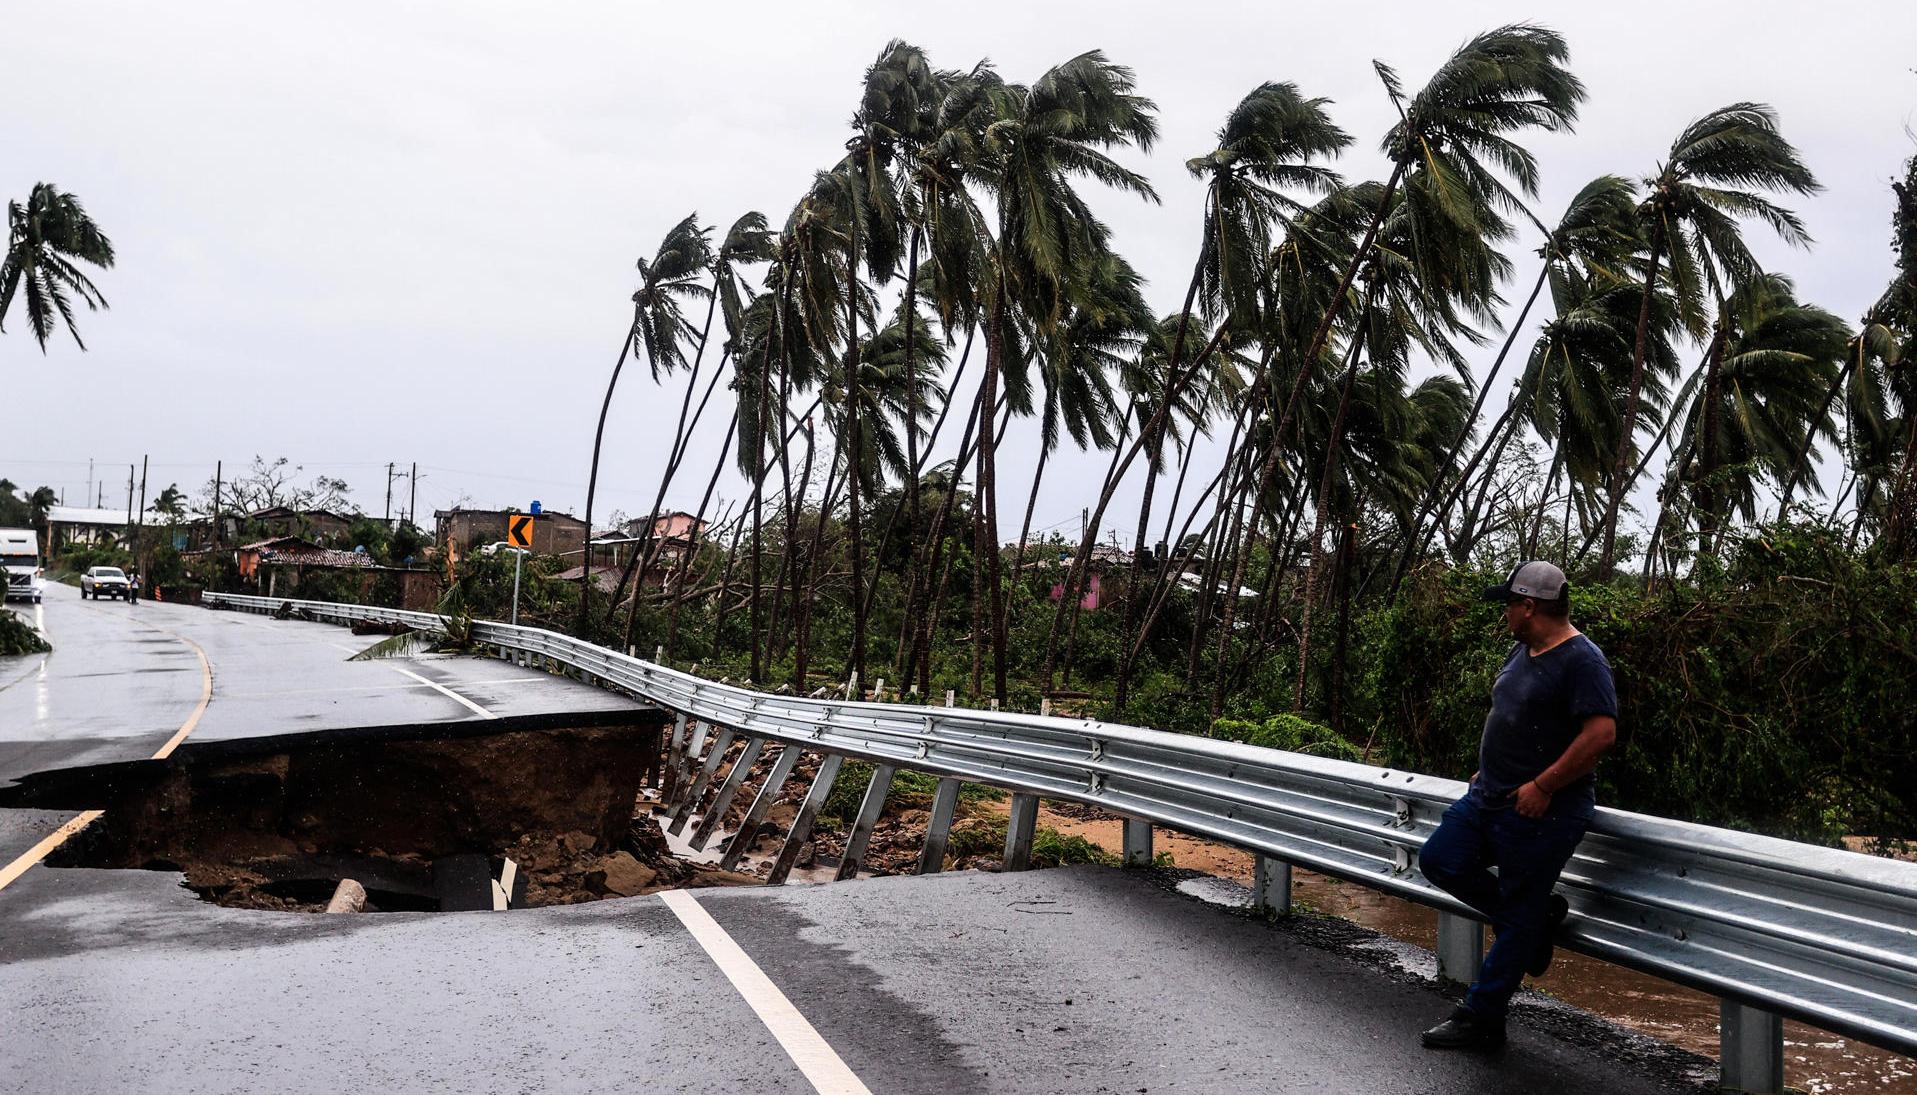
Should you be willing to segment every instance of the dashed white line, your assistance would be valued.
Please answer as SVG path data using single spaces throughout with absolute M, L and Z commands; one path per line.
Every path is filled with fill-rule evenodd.
M 687 890 L 661 892 L 658 897 L 671 909 L 778 1041 L 812 1086 L 823 1095 L 871 1095 L 867 1087 L 788 999 Z

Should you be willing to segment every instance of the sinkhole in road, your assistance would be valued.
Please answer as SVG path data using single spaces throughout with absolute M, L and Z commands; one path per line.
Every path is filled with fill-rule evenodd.
M 690 886 L 756 883 L 760 880 L 676 858 L 642 800 L 640 791 L 659 766 L 661 715 L 643 710 L 344 730 L 187 745 L 167 759 L 110 764 L 38 773 L 0 791 L 0 806 L 104 810 L 104 815 L 48 857 L 49 867 L 142 869 L 177 872 L 201 898 L 224 906 L 291 911 L 322 910 L 342 879 L 351 878 L 366 889 L 366 911 L 458 911 L 494 908 L 493 885 L 510 859 L 514 908 L 567 904 Z

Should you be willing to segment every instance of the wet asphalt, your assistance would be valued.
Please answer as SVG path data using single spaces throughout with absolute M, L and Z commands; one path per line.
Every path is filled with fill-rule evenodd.
M 657 896 L 503 913 L 322 916 L 229 909 L 202 902 L 171 873 L 34 867 L 0 893 L 0 1092 L 339 1092 L 810 1091 L 781 1045 Z M 1291 925 L 1267 923 L 1163 889 L 1139 873 L 1091 867 L 1011 875 L 963 873 L 822 885 L 699 891 L 700 902 L 873 1092 L 1367 1092 L 1396 1093 L 1641 1092 L 1691 1089 L 1604 1048 L 1514 1027 L 1510 1046 L 1493 1057 L 1425 1052 L 1416 1035 L 1450 1007 L 1431 987 L 1312 940 Z M 346 726 L 479 718 L 468 706 L 395 670 L 404 667 L 499 715 L 625 706 L 631 702 L 572 682 L 477 658 L 345 663 L 348 651 L 373 642 L 338 628 L 186 607 L 86 602 L 58 588 L 44 608 L 55 655 L 0 666 L 0 783 L 41 768 L 150 756 L 191 715 L 203 692 L 196 642 L 213 665 L 213 697 L 190 741 Z M 0 810 L 0 865 L 67 817 L 52 812 Z

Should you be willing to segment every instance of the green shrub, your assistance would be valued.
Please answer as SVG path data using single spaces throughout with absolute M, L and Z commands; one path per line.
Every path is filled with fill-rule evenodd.
M 1220 717 L 1213 725 L 1212 736 L 1257 746 L 1353 761 L 1361 760 L 1361 751 L 1328 727 L 1292 714 L 1278 714 L 1259 722 Z
M 13 656 L 48 652 L 51 648 L 34 629 L 23 621 L 12 610 L 0 608 L 0 656 Z

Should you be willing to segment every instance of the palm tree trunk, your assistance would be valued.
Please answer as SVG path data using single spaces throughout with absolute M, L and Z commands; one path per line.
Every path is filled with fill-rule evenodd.
M 1533 559 L 1541 536 L 1545 507 L 1551 492 L 1555 487 L 1559 473 L 1563 466 L 1563 452 L 1562 433 L 1559 443 L 1553 446 L 1553 462 L 1541 495 L 1535 509 L 1531 526 L 1524 540 L 1521 554 Z
M 1362 342 L 1354 335 L 1344 376 L 1341 385 L 1339 401 L 1327 439 L 1326 458 L 1322 469 L 1313 529 L 1306 549 L 1314 556 L 1307 573 L 1297 652 L 1298 669 L 1292 707 L 1294 713 L 1302 711 L 1306 684 L 1313 625 L 1313 612 L 1319 586 L 1319 577 L 1323 569 L 1317 556 L 1327 515 L 1333 505 L 1333 491 L 1343 430 L 1360 364 Z M 1224 670 L 1227 651 L 1221 647 L 1219 671 L 1212 696 L 1211 719 L 1215 721 L 1221 713 L 1226 677 Z M 1368 300 L 1364 315 L 1369 316 L 1370 304 Z M 1366 320 L 1360 319 L 1359 330 L 1364 328 Z
M 796 632 L 796 622 L 804 611 L 801 601 L 801 584 L 798 579 L 800 562 L 798 530 L 815 463 L 816 439 L 814 431 L 808 422 L 806 429 L 806 451 L 797 494 L 788 497 L 787 537 L 785 554 L 788 561 L 782 571 L 790 574 L 790 607 L 787 614 Z M 804 694 L 806 658 L 796 650 L 792 683 L 795 693 Z
M 959 452 L 952 465 L 952 478 L 928 531 L 929 548 L 925 571 L 921 576 L 922 592 L 931 599 L 921 603 L 916 611 L 908 611 L 908 624 L 914 627 L 911 652 L 907 658 L 901 679 L 911 679 L 916 665 L 922 690 L 929 690 L 930 664 L 938 619 L 943 603 L 944 571 L 941 567 L 947 525 L 959 491 L 982 406 L 983 386 L 976 394 L 962 434 Z M 957 541 L 954 527 L 954 554 Z M 935 584 L 934 575 L 940 576 Z
M 995 478 L 997 384 L 1003 361 L 1008 288 L 1003 265 L 1000 261 L 988 340 L 979 436 L 975 546 L 988 591 L 993 650 L 994 694 L 1002 707 L 1007 702 L 1006 655 L 1007 636 L 998 544 Z
M 904 303 L 905 311 L 905 353 L 904 367 L 908 400 L 916 400 L 918 390 L 916 382 L 916 353 L 914 325 L 916 318 L 916 293 L 922 232 L 922 226 L 915 222 L 910 236 L 907 275 Z M 907 465 L 911 472 L 905 485 L 908 517 L 907 542 L 916 546 L 920 524 L 918 425 L 917 408 L 913 405 L 908 412 L 906 424 Z M 885 544 L 881 540 L 881 552 Z
M 675 648 L 679 615 L 692 559 L 698 554 L 700 530 L 704 522 L 704 516 L 727 458 L 739 423 L 739 415 L 735 406 L 732 422 L 727 431 L 726 438 L 712 474 L 709 478 L 697 509 L 689 542 L 680 557 L 674 584 L 675 593 L 669 605 L 665 649 L 666 659 L 670 659 Z
M 854 223 L 847 255 L 847 308 L 848 334 L 846 364 L 846 405 L 849 446 L 847 470 L 852 595 L 854 618 L 850 663 L 851 672 L 862 684 L 865 680 L 866 634 L 861 498 L 860 492 L 864 459 L 861 436 L 857 307 L 858 232 Z
M 1810 471 L 1810 455 L 1817 432 L 1816 425 L 1828 415 L 1830 407 L 1854 370 L 1860 368 L 1864 349 L 1862 334 L 1856 338 L 1857 352 L 1855 360 L 1847 356 L 1846 360 L 1820 404 L 1820 409 L 1816 417 L 1806 424 L 1804 438 L 1781 493 L 1778 514 L 1780 521 L 1786 518 L 1798 483 Z
M 1355 559 L 1357 525 L 1354 520 L 1346 525 L 1338 554 L 1336 585 L 1338 606 L 1330 684 L 1329 719 L 1332 730 L 1342 736 L 1344 730 L 1344 699 L 1350 615 L 1350 571 Z
M 1226 325 L 1221 324 L 1207 345 L 1179 377 L 1167 385 L 1167 396 L 1143 427 L 1107 479 L 1099 500 L 1086 525 L 1080 546 L 1067 577 L 1065 596 L 1053 620 L 1047 643 L 1047 654 L 1043 673 L 1045 690 L 1050 691 L 1055 680 L 1057 644 L 1061 622 L 1082 595 L 1091 551 L 1104 516 L 1123 477 L 1143 447 L 1143 440 L 1157 430 L 1183 390 L 1195 376 L 1198 363 L 1209 357 L 1225 334 Z
M 1552 261 L 1546 257 L 1538 278 L 1480 388 L 1470 412 L 1439 468 L 1439 474 L 1432 476 L 1412 524 L 1413 540 L 1399 561 L 1391 585 L 1391 592 L 1395 595 L 1414 560 L 1422 554 L 1430 540 L 1424 522 L 1433 504 L 1443 493 L 1444 469 L 1453 468 L 1475 429 L 1490 389 L 1548 279 Z M 1438 514 L 1431 527 L 1433 531 L 1442 526 L 1448 515 L 1448 506 Z
M 1644 284 L 1633 354 L 1632 374 L 1613 477 L 1603 520 L 1603 545 L 1599 565 L 1600 573 L 1608 574 L 1613 569 L 1617 523 L 1624 493 L 1630 487 L 1625 475 L 1629 467 L 1639 406 L 1657 273 L 1666 239 L 1665 223 L 1661 214 L 1653 231 L 1651 253 Z
M 634 319 L 625 332 L 620 353 L 608 383 L 596 429 L 590 469 L 584 519 L 586 534 L 586 541 L 583 557 L 583 575 L 575 631 L 581 638 L 588 638 L 589 602 L 593 580 L 592 563 L 592 524 L 597 480 L 603 441 L 603 435 L 611 401 L 624 363 L 631 351 L 638 320 L 636 307 Z
M 1051 449 L 1041 444 L 1041 453 L 1034 474 L 1022 525 L 1012 571 L 1014 584 L 1022 582 L 1022 570 L 1037 498 L 1049 457 Z
M 770 409 L 770 388 L 765 358 L 769 355 L 769 351 L 761 355 L 759 374 L 759 404 L 755 422 L 753 467 L 754 471 L 751 501 L 752 542 L 750 576 L 749 636 L 751 645 L 749 669 L 749 680 L 756 685 L 763 680 L 762 643 L 762 610 L 763 518 L 762 505 L 765 476 L 765 425 Z
M 941 540 L 938 529 L 950 507 L 942 506 L 932 529 L 923 537 L 915 535 L 913 546 L 914 565 L 908 570 L 903 617 L 899 641 L 899 662 L 895 667 L 895 675 L 902 680 L 913 679 L 913 663 L 918 649 L 917 624 L 923 599 L 930 591 L 933 573 L 939 569 L 934 558 Z M 968 326 L 965 343 L 958 366 L 946 390 L 944 401 L 924 449 L 913 466 L 911 477 L 915 487 L 923 476 L 925 463 L 929 460 L 949 415 L 953 400 L 968 363 L 976 332 L 976 326 Z M 965 438 L 969 443 L 973 420 L 968 416 Z M 960 478 L 962 461 L 954 468 L 954 478 Z
M 1720 302 L 1720 314 L 1714 330 L 1711 348 L 1707 357 L 1706 372 L 1703 390 L 1701 464 L 1697 481 L 1699 504 L 1699 552 L 1706 555 L 1714 553 L 1717 525 L 1720 519 L 1717 506 L 1716 491 L 1711 479 L 1717 468 L 1717 435 L 1719 427 L 1718 387 L 1721 379 L 1721 364 L 1727 338 L 1726 321 Z

